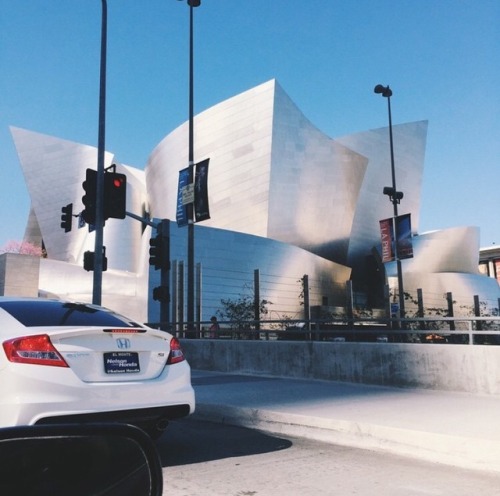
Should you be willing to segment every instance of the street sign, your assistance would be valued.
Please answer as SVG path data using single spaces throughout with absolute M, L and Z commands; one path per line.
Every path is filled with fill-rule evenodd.
M 186 205 L 194 202 L 194 187 L 193 183 L 189 184 L 188 184 L 181 189 L 182 201 L 182 205 Z

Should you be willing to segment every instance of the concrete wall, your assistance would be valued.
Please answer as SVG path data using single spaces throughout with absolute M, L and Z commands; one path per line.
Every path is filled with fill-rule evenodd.
M 500 394 L 500 346 L 421 344 L 304 342 L 248 341 L 224 340 L 199 340 L 183 339 L 182 345 L 188 360 L 193 369 L 260 375 L 339 381 L 398 387 L 419 388 L 487 394 Z
M 0 295 L 5 296 L 17 296 L 38 297 L 39 275 L 40 257 L 11 253 L 5 253 L 0 255 Z

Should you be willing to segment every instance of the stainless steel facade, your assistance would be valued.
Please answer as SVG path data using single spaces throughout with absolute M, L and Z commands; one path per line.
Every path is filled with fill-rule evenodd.
M 92 273 L 83 270 L 83 255 L 86 250 L 94 251 L 94 233 L 90 232 L 87 226 L 78 229 L 78 222 L 74 218 L 72 231 L 66 234 L 60 227 L 61 206 L 73 202 L 75 214 L 82 210 L 83 182 L 87 168 L 97 168 L 97 148 L 76 143 L 18 128 L 11 128 L 12 134 L 31 199 L 31 208 L 24 239 L 40 246 L 42 239 L 47 253 L 47 259 L 42 259 L 40 266 L 40 291 L 44 294 L 57 295 L 84 301 L 92 301 Z M 144 321 L 146 320 L 148 299 L 146 265 L 146 247 L 141 224 L 133 219 L 128 218 L 124 220 L 110 219 L 106 222 L 104 237 L 109 269 L 103 279 L 103 304 Z M 127 190 L 127 209 L 142 214 L 147 201 L 143 171 L 117 163 L 117 171 L 126 173 L 129 186 Z M 114 157 L 110 152 L 105 155 L 105 167 L 112 165 Z
M 210 158 L 208 183 L 211 219 L 195 227 L 195 262 L 201 266 L 203 292 L 202 319 L 207 321 L 220 305 L 221 298 L 231 298 L 247 290 L 256 268 L 268 279 L 263 296 L 273 304 L 268 308 L 276 315 L 295 317 L 302 311 L 296 281 L 306 273 L 314 280 L 313 305 L 344 306 L 342 286 L 353 274 L 363 277 L 366 258 L 380 248 L 379 220 L 392 216 L 392 205 L 382 191 L 390 182 L 389 134 L 386 127 L 335 139 L 328 137 L 309 122 L 276 81 L 272 80 L 218 104 L 196 116 L 194 120 L 195 163 Z M 42 237 L 49 257 L 41 264 L 40 289 L 46 292 L 87 300 L 91 299 L 91 275 L 82 269 L 83 251 L 93 249 L 93 233 L 75 227 L 67 235 L 59 226 L 60 208 L 73 201 L 75 213 L 81 208 L 82 184 L 86 168 L 96 168 L 96 148 L 12 127 L 12 132 L 32 202 L 26 238 L 39 243 Z M 134 219 L 107 220 L 104 235 L 109 270 L 103 276 L 103 303 L 140 320 L 157 320 L 157 304 L 151 300 L 151 288 L 157 285 L 158 274 L 148 267 L 148 243 L 151 232 Z M 477 273 L 478 235 L 472 227 L 464 233 L 444 231 L 442 235 L 432 234 L 415 236 L 415 258 L 403 263 L 406 291 L 422 287 L 432 279 L 432 288 L 457 288 L 470 294 L 480 288 L 486 299 L 498 298 L 499 291 Z M 118 164 L 118 171 L 126 173 L 128 180 L 127 210 L 139 215 L 148 210 L 154 218 L 176 219 L 178 171 L 188 166 L 188 122 L 165 137 L 151 154 L 144 171 Z M 398 189 L 405 192 L 400 213 L 411 213 L 413 234 L 419 231 L 419 211 L 427 129 L 426 121 L 393 126 Z M 186 259 L 185 229 L 174 226 L 172 230 L 172 259 L 180 264 Z M 389 283 L 394 283 L 391 265 L 387 264 Z M 114 156 L 107 152 L 105 166 L 111 165 Z M 456 275 L 452 282 L 448 275 L 451 264 Z

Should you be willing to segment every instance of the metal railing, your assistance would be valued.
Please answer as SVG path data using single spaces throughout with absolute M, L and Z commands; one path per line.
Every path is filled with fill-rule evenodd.
M 217 339 L 297 341 L 356 342 L 401 343 L 424 343 L 500 345 L 500 317 L 495 316 L 479 317 L 436 317 L 392 319 L 373 318 L 352 319 L 344 318 L 323 320 L 317 319 L 306 322 L 302 320 L 219 321 L 220 330 L 214 332 L 209 330 L 211 322 L 201 322 L 195 327 L 185 323 L 171 323 L 165 326 L 160 323 L 150 323 L 150 327 L 161 328 L 170 332 L 180 338 L 203 339 Z

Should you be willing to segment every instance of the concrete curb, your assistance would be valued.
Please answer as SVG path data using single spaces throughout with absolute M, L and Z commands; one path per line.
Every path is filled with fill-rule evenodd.
M 396 428 L 368 423 L 364 423 L 293 414 L 248 407 L 241 407 L 203 403 L 198 403 L 194 416 L 201 420 L 255 429 L 274 434 L 301 437 L 334 444 L 395 454 L 467 469 L 482 470 L 500 473 L 500 443 L 491 440 L 454 436 L 409 429 Z

